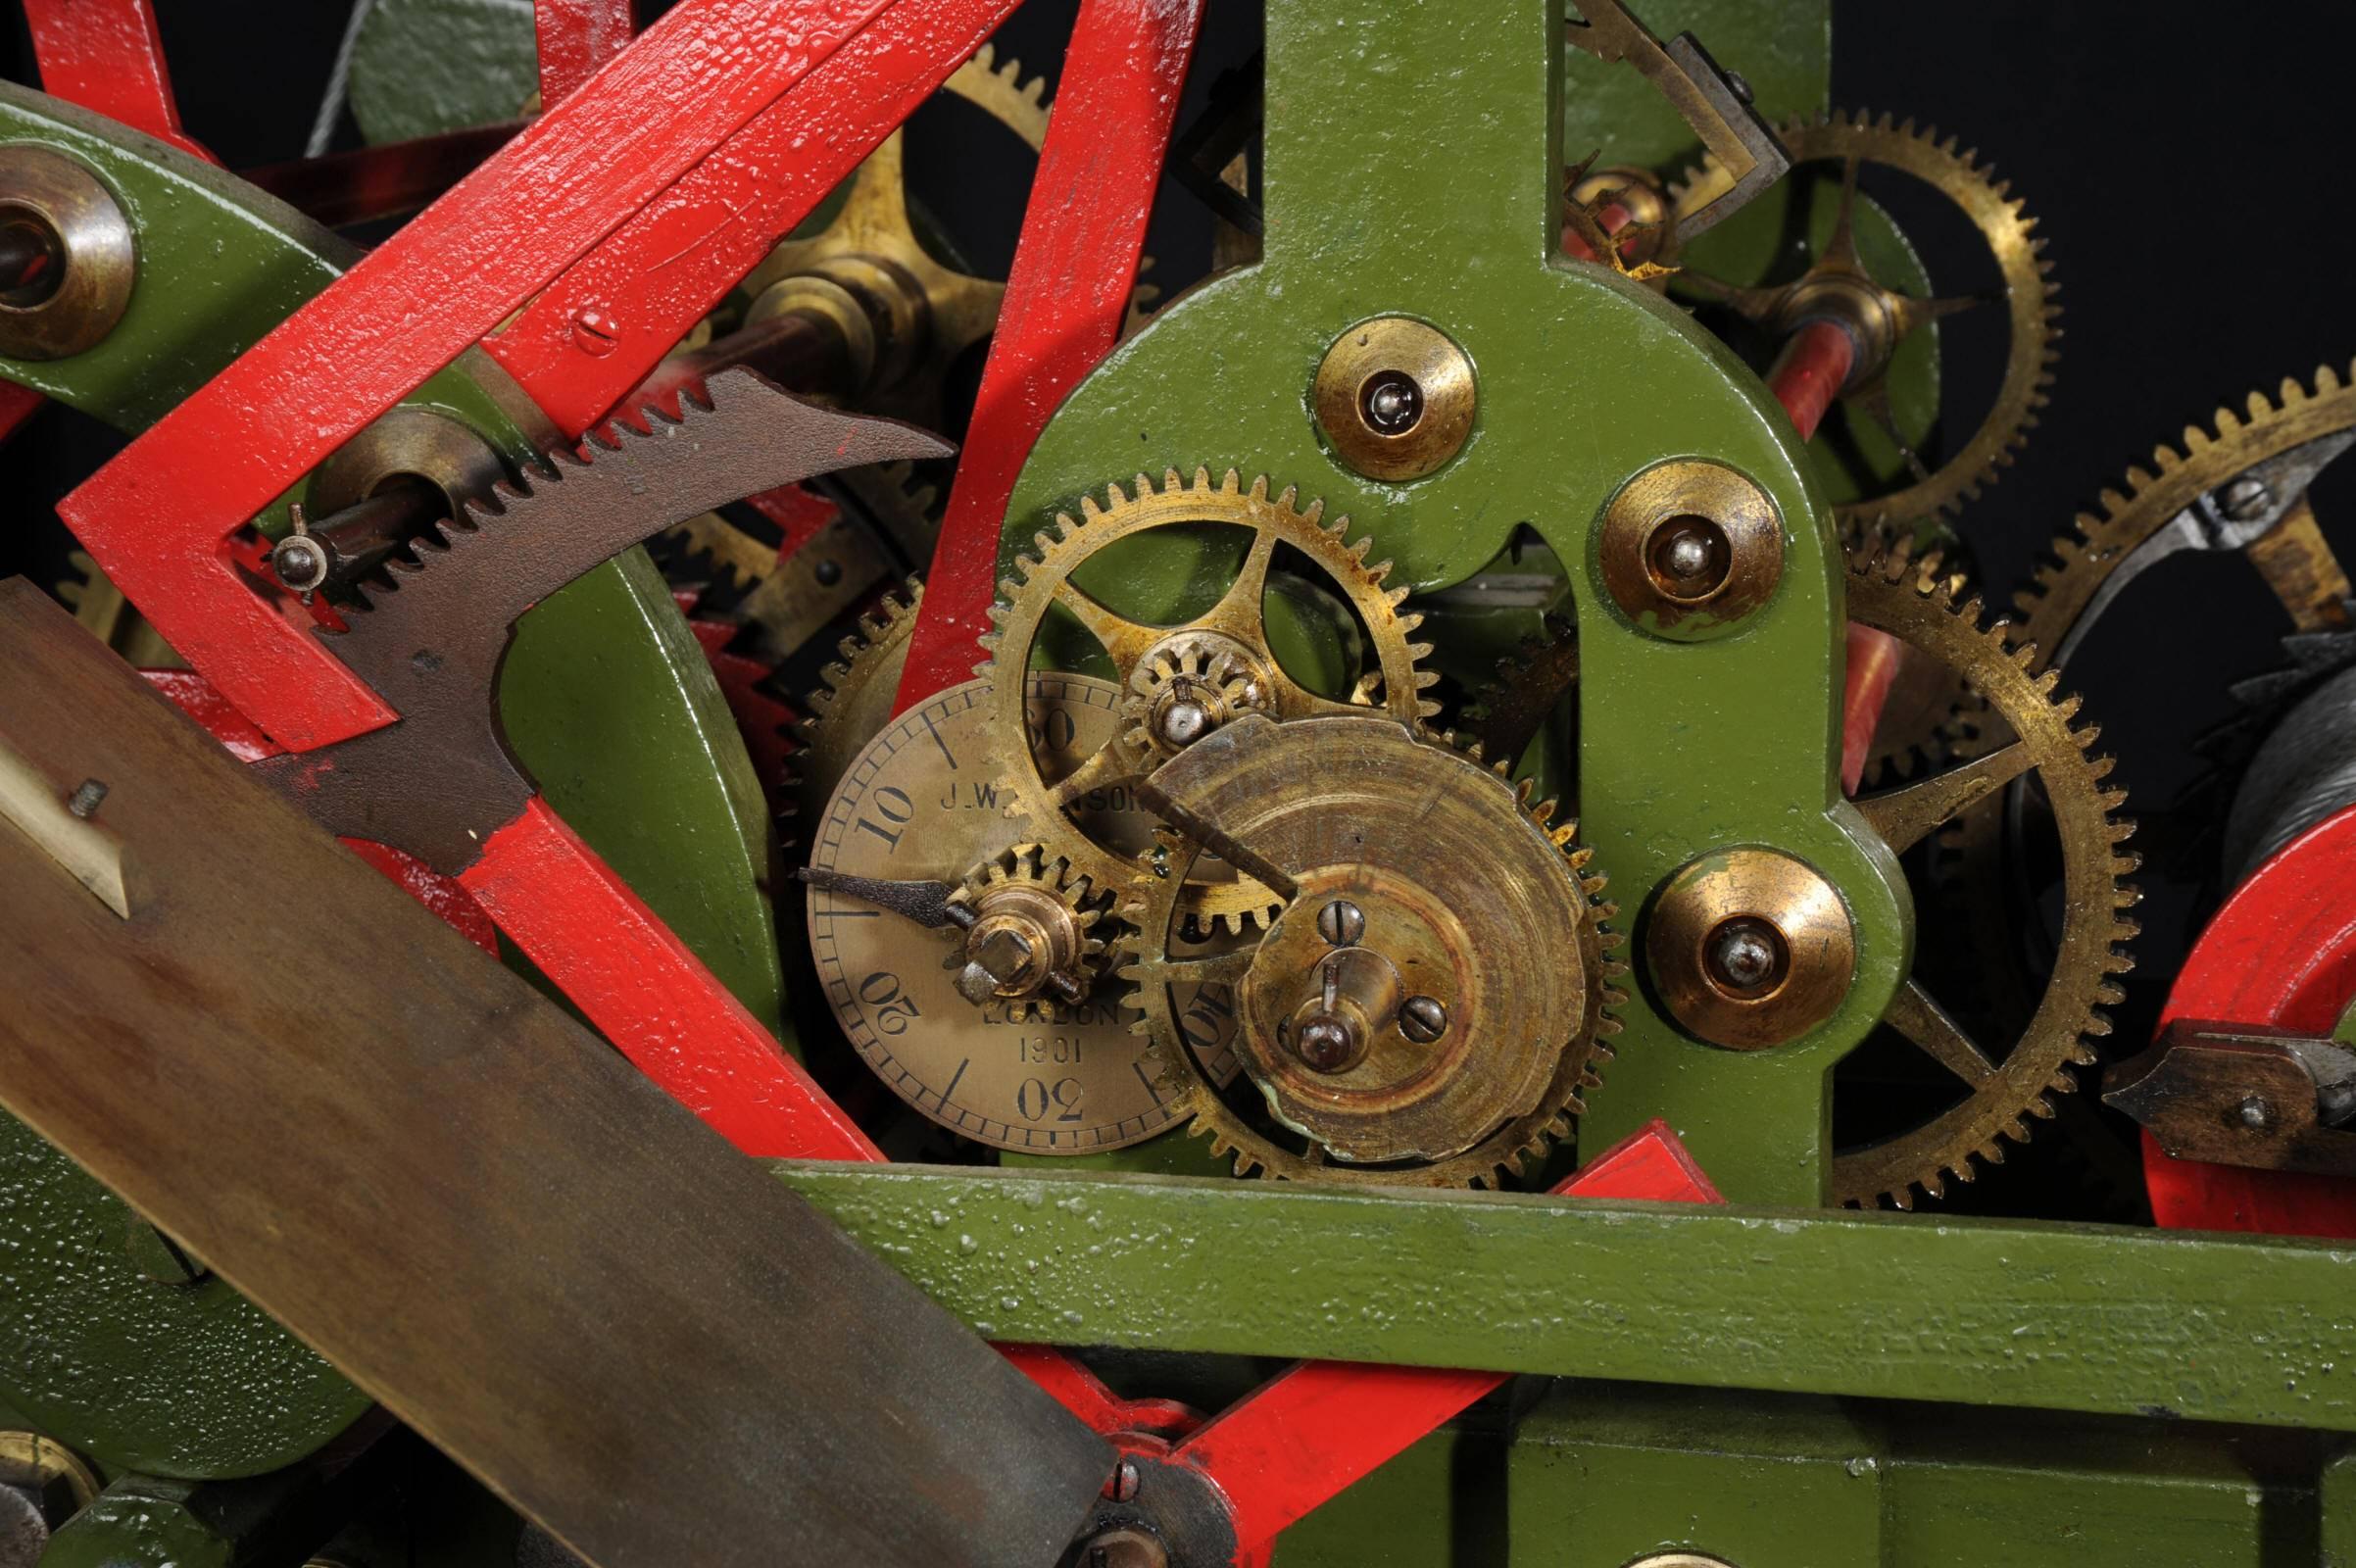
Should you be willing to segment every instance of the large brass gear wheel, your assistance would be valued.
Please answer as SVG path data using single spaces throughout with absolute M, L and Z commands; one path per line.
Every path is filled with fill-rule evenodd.
M 1201 466 L 1190 482 L 1170 468 L 1158 488 L 1142 473 L 1129 489 L 1109 484 L 1101 503 L 1091 495 L 1035 539 L 1036 553 L 1017 556 L 983 641 L 994 657 L 976 671 L 994 680 L 1000 772 L 1036 836 L 1100 886 L 1120 886 L 1139 869 L 1131 853 L 1097 842 L 1073 823 L 1067 809 L 1076 800 L 1145 777 L 1173 751 L 1215 729 L 1232 709 L 1265 712 L 1280 720 L 1379 710 L 1411 727 L 1438 712 L 1424 694 L 1438 674 L 1418 668 L 1430 646 L 1410 641 L 1421 617 L 1399 612 L 1406 591 L 1384 588 L 1389 563 L 1367 564 L 1370 540 L 1349 541 L 1348 517 L 1324 521 L 1321 502 L 1300 507 L 1293 489 L 1272 496 L 1265 476 L 1246 488 L 1233 468 L 1217 481 Z M 1050 786 L 1025 737 L 1021 683 L 1055 606 L 1070 612 L 1109 659 L 1116 682 L 1138 707 L 1138 718 L 1077 771 Z M 1252 539 L 1229 587 L 1210 609 L 1177 625 L 1152 625 L 1121 614 L 1075 583 L 1074 573 L 1108 547 L 1153 529 L 1208 523 L 1247 529 Z M 1263 603 L 1278 547 L 1298 552 L 1350 610 L 1368 634 L 1371 664 L 1349 701 L 1320 695 L 1288 674 L 1271 649 Z M 1220 926 L 1256 918 L 1271 906 L 1265 889 L 1240 878 L 1190 883 L 1190 910 Z M 1163 675 L 1209 671 L 1198 657 L 1217 662 L 1218 689 Z
M 1893 561 L 1853 566 L 1848 579 L 1848 615 L 1957 671 L 1987 706 L 1978 730 L 1959 748 L 1969 760 L 1919 781 L 1857 801 L 1857 809 L 1897 854 L 2034 772 L 2041 780 L 2059 838 L 2063 875 L 2063 923 L 2054 963 L 2033 1012 L 1999 1060 L 1974 1042 L 1919 981 L 1910 977 L 1883 1021 L 1952 1074 L 1964 1090 L 1960 1099 L 1916 1128 L 1836 1155 L 1832 1189 L 1837 1202 L 1912 1207 L 1915 1190 L 1938 1199 L 1949 1180 L 1970 1181 L 1977 1161 L 2001 1161 L 2003 1141 L 2026 1141 L 2033 1121 L 2053 1115 L 2052 1097 L 2077 1088 L 2074 1068 L 2096 1060 L 2088 1041 L 2109 1033 L 2102 1009 L 2123 1000 L 2114 978 L 2133 967 L 2125 949 L 2137 927 L 2123 913 L 2136 903 L 2134 857 L 2120 850 L 2134 824 L 2113 816 L 2126 795 L 2105 785 L 2111 760 L 2087 754 L 2096 731 L 2072 725 L 2080 705 L 2076 697 L 2055 698 L 2056 674 L 2034 672 L 2034 650 L 2010 647 L 2002 625 L 1982 626 L 1978 601 L 1957 603 L 1944 580 Z
M 1953 514 L 2008 466 L 2047 399 L 2057 354 L 2059 306 L 2044 244 L 2023 203 L 1955 138 L 1906 121 L 1836 111 L 1823 118 L 1793 120 L 1779 130 L 1794 168 L 1831 161 L 1842 166 L 1842 185 L 1831 241 L 1802 276 L 1777 287 L 1738 287 L 1687 270 L 1678 273 L 1674 287 L 1719 301 L 1756 324 L 1782 333 L 1819 316 L 1841 320 L 1859 343 L 1860 361 L 1841 401 L 1874 422 L 1896 447 L 1912 477 L 1897 489 L 1835 509 L 1841 519 L 1909 521 Z M 1935 470 L 1921 461 L 1892 418 L 1880 373 L 1896 342 L 1927 325 L 1986 303 L 2002 303 L 2010 334 L 2004 375 L 1990 407 L 1974 431 Z M 1886 288 L 1871 277 L 1858 258 L 1852 221 L 1861 166 L 1890 168 L 1935 188 L 1977 228 L 2003 281 L 1988 294 L 1919 299 Z M 1718 183 L 1705 175 L 1678 194 L 1689 209 L 1713 195 Z
M 1147 787 L 1148 801 L 1180 825 L 1163 833 L 1161 858 L 1135 878 L 1120 907 L 1138 956 L 1122 972 L 1187 1125 L 1242 1175 L 1398 1185 L 1498 1185 L 1570 1130 L 1619 1026 L 1605 1009 L 1621 1001 L 1608 904 L 1574 830 L 1496 768 L 1377 715 L 1361 714 L 1275 722 L 1259 714 L 1237 721 L 1167 764 Z M 1286 904 L 1263 937 L 1224 944 L 1188 938 L 1183 882 L 1193 859 L 1212 848 L 1282 889 Z M 1283 1134 L 1264 1131 L 1224 1098 L 1198 1058 L 1212 1022 L 1232 1027 L 1231 1043 Z M 1356 1054 L 1318 1062 L 1307 1032 L 1339 1018 Z
M 2350 582 L 2324 541 L 2305 497 L 2305 473 L 2295 494 L 2264 497 L 2246 539 L 2235 533 L 2236 480 L 2268 481 L 2252 471 L 2306 448 L 2316 467 L 2345 450 L 2332 441 L 2356 431 L 2356 367 L 2344 377 L 2326 365 L 2316 371 L 2312 388 L 2286 377 L 2273 399 L 2253 391 L 2240 411 L 2220 407 L 2210 428 L 2186 427 L 2180 447 L 2158 446 L 2148 466 L 2131 467 L 2121 485 L 2103 490 L 2097 511 L 2084 513 L 2050 547 L 2052 558 L 2017 596 L 2020 634 L 2044 651 L 2039 663 L 2065 661 L 2086 617 L 2104 608 L 2123 567 L 2132 572 L 2155 554 L 2149 547 L 2188 513 L 2221 535 L 2211 547 L 2237 549 L 2259 570 L 2300 630 L 2337 623 Z

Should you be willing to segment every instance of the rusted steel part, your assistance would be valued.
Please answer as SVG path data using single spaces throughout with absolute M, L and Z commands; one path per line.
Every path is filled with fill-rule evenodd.
M 43 89 L 52 95 L 92 110 L 211 163 L 218 160 L 183 131 L 150 0 L 25 0 L 24 9 L 32 37 Z
M 395 716 L 385 703 L 250 593 L 221 560 L 221 540 L 286 491 L 302 474 L 493 327 L 827 57 L 887 0 L 687 0 L 581 90 L 555 106 L 473 173 L 137 439 L 60 504 L 60 513 L 91 555 L 168 640 L 280 744 L 302 751 L 382 726 Z
M 2178 974 L 2161 1021 L 2162 1028 L 2181 1019 L 2212 1019 L 2270 1026 L 2320 1036 L 2332 1034 L 2356 994 L 2356 807 L 2326 819 L 2275 855 L 2244 881 L 2213 917 Z M 2356 1180 L 2176 1160 L 2144 1133 L 2144 1167 L 2155 1218 L 2164 1227 L 2356 1239 Z
M 984 1563 L 1025 1568 L 1055 1559 L 1113 1464 L 1109 1448 L 891 1268 L 696 1123 L 569 1018 L 332 845 L 21 578 L 0 591 L 0 733 L 22 762 L 62 792 L 85 776 L 111 786 L 90 826 L 114 836 L 131 864 L 132 917 L 121 918 L 21 833 L 0 839 L 14 918 L 0 941 L 13 995 L 0 1024 L 0 1100 L 400 1416 L 594 1564 Z M 728 1463 L 713 1435 L 761 1463 Z
M 554 105 L 578 87 L 629 45 L 636 28 L 634 0 L 535 0 L 535 23 L 542 106 Z
M 1154 194 L 1202 15 L 1202 0 L 1084 0 L 1059 78 L 1055 113 L 1050 124 L 897 697 L 894 716 L 971 676 L 997 584 L 1000 537 L 1013 484 L 1041 430 L 1063 399 L 1111 350 L 1126 317 Z

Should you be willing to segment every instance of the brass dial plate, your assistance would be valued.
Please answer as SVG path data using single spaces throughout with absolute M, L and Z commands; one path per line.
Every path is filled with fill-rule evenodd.
M 885 1083 L 921 1113 L 965 1137 L 1002 1149 L 1041 1153 L 1081 1153 L 1119 1148 L 1160 1133 L 1185 1109 L 1181 1097 L 1155 1083 L 1156 1069 L 1116 978 L 1102 974 L 1088 1000 L 1075 1008 L 1055 1003 L 1017 1022 L 1003 1000 L 979 1008 L 958 996 L 954 984 L 957 933 L 930 931 L 833 892 L 812 891 L 809 908 L 811 952 L 829 1003 L 849 1041 Z M 942 692 L 876 734 L 848 770 L 813 837 L 810 864 L 867 878 L 954 880 L 1024 836 L 1023 825 L 1006 815 L 1006 793 L 992 767 L 990 685 L 974 680 Z M 1064 776 L 1108 745 L 1123 722 L 1120 688 L 1090 677 L 1043 673 L 1029 676 L 1025 714 L 1034 756 L 1050 781 Z M 1234 1073 L 1232 995 L 1222 985 L 1201 1013 L 1217 1024 L 1200 1040 L 1205 1073 L 1221 1082 Z M 1152 822 L 1120 784 L 1101 791 L 1105 832 L 1150 843 Z

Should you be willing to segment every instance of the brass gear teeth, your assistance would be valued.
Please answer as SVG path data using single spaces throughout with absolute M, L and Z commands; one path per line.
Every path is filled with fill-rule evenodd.
M 813 819 L 822 813 L 843 773 L 889 718 L 891 703 L 899 685 L 923 590 L 920 578 L 907 577 L 898 596 L 887 593 L 837 645 L 837 659 L 820 669 L 820 685 L 808 692 L 796 736 L 802 744 L 794 783 L 802 811 Z
M 1849 156 L 1898 169 L 1938 188 L 1979 227 L 2005 279 L 2011 335 L 2004 379 L 1989 412 L 1968 442 L 1931 476 L 1893 493 L 1835 509 L 1841 516 L 1911 518 L 1951 514 L 2009 467 L 2049 398 L 2061 336 L 2059 287 L 2035 219 L 2002 179 L 1957 137 L 1890 116 L 1836 111 L 1818 119 L 1796 118 L 1781 131 L 1794 164 Z
M 1257 593 L 1234 586 L 1220 604 L 1183 627 L 1148 627 L 1123 619 L 1071 585 L 1070 576 L 1096 550 L 1155 527 L 1190 522 L 1221 523 L 1252 530 L 1254 542 L 1242 570 L 1262 583 L 1276 545 L 1292 546 L 1322 571 L 1368 628 L 1380 681 L 1373 701 L 1410 729 L 1439 713 L 1439 704 L 1425 695 L 1440 674 L 1423 666 L 1432 646 L 1411 640 L 1422 616 L 1399 611 L 1408 591 L 1385 587 L 1390 562 L 1370 563 L 1371 537 L 1350 540 L 1348 516 L 1325 517 L 1322 501 L 1301 504 L 1294 487 L 1275 493 L 1264 474 L 1246 487 L 1238 469 L 1228 468 L 1215 481 L 1208 466 L 1197 466 L 1190 480 L 1175 467 L 1165 468 L 1159 487 L 1146 474 L 1087 496 L 1034 535 L 1031 549 L 1015 556 L 978 642 L 987 657 L 974 672 L 993 681 L 995 761 L 1011 815 L 1024 815 L 1043 842 L 1101 886 L 1118 886 L 1137 870 L 1133 861 L 1090 840 L 1058 810 L 1032 812 L 1030 804 L 1046 787 L 1027 741 L 1021 682 L 997 679 L 999 666 L 1024 673 L 1050 602 L 1086 611 L 1093 630 L 1124 643 L 1113 655 L 1116 683 L 1125 691 L 1153 645 L 1193 630 L 1219 631 L 1258 657 L 1273 685 L 1272 715 L 1281 718 L 1345 707 L 1295 687 L 1267 648 Z M 1257 885 L 1243 879 L 1233 884 L 1196 884 L 1193 912 L 1213 928 L 1239 931 L 1261 921 L 1272 902 Z M 1125 732 L 1102 757 L 1107 784 L 1150 770 Z
M 2079 513 L 2072 527 L 2053 540 L 2032 582 L 2014 597 L 2023 617 L 2018 634 L 2045 649 L 2059 647 L 2117 564 L 2200 495 L 2214 489 L 2264 459 L 2356 424 L 2356 364 L 2343 372 L 2329 364 L 2317 368 L 2310 385 L 2285 377 L 2272 398 L 2253 390 L 2239 408 L 2219 407 L 2208 426 L 2186 425 L 2177 445 L 2157 445 L 2147 466 L 2131 466 L 2119 484 L 2102 489 L 2095 511 Z
M 1190 1101 L 1182 1124 L 1189 1136 L 1203 1139 L 1215 1156 L 1229 1160 L 1235 1176 L 1500 1189 L 1572 1135 L 1585 1106 L 1584 1092 L 1602 1088 L 1602 1068 L 1616 1054 L 1610 1041 L 1622 1031 L 1629 965 L 1615 955 L 1626 935 L 1609 927 L 1619 908 L 1606 895 L 1607 876 L 1590 869 L 1595 852 L 1578 841 L 1576 820 L 1554 821 L 1557 802 L 1530 803 L 1534 788 L 1527 779 L 1513 785 L 1504 763 L 1492 763 L 1490 769 L 1514 789 L 1516 806 L 1558 851 L 1587 906 L 1584 932 L 1595 984 L 1592 1034 L 1583 1055 L 1576 1033 L 1564 1045 L 1564 1067 L 1541 1103 L 1464 1154 L 1418 1169 L 1384 1168 L 1362 1172 L 1291 1154 L 1254 1137 L 1205 1082 L 1191 1053 L 1156 1026 L 1149 989 L 1158 984 L 1149 947 L 1165 939 L 1154 927 L 1169 923 L 1170 906 L 1153 896 L 1158 878 L 1152 869 L 1135 877 L 1116 906 L 1135 955 L 1117 972 L 1133 987 L 1131 1031 L 1146 1039 L 1148 1058 L 1159 1064 L 1158 1083 Z M 1419 731 L 1426 744 L 1445 745 L 1479 761 L 1477 741 L 1457 747 L 1453 732 Z M 1191 847 L 1182 834 L 1165 827 L 1156 830 L 1157 849 L 1165 856 L 1184 855 Z
M 993 116 L 1036 151 L 1042 147 L 1051 115 L 1045 76 L 1024 76 L 1020 60 L 1011 57 L 1000 63 L 993 44 L 986 42 L 949 76 L 943 86 Z
M 2114 761 L 2089 751 L 2099 734 L 2095 726 L 2074 724 L 2081 699 L 2056 695 L 2057 673 L 2035 671 L 2035 648 L 2009 640 L 2003 623 L 1984 624 L 1979 598 L 1958 599 L 1945 580 L 1888 558 L 1852 564 L 1848 600 L 1850 617 L 1933 654 L 1967 676 L 2002 725 L 1967 736 L 1960 750 L 1967 757 L 1988 756 L 2003 733 L 2031 751 L 2063 839 L 2065 922 L 2059 956 L 2035 1013 L 2008 1054 L 1962 1101 L 1921 1127 L 1861 1150 L 1836 1154 L 1833 1183 L 1836 1200 L 1858 1206 L 1913 1207 L 1917 1197 L 1941 1198 L 1949 1182 L 1970 1182 L 1979 1164 L 2001 1162 L 2005 1142 L 2026 1142 L 2036 1122 L 2053 1116 L 2052 1096 L 2077 1090 L 2076 1069 L 2098 1059 L 2089 1043 L 2111 1032 L 2104 1009 L 2124 1000 L 2115 978 L 2134 968 L 2127 947 L 2138 929 L 2125 913 L 2140 897 L 2128 879 L 2138 862 L 2122 847 L 2135 825 L 2112 814 L 2126 802 L 2125 791 L 2104 784 Z
M 1100 893 L 1086 876 L 1076 873 L 1066 860 L 1051 855 L 1040 843 L 1016 844 L 967 870 L 950 901 L 970 906 L 996 889 L 1019 882 L 1046 889 L 1068 907 L 1081 934 L 1080 961 L 1092 973 L 1101 977 L 1114 966 L 1119 945 L 1117 927 L 1111 927 L 1112 941 L 1097 933 L 1114 901 L 1108 893 Z M 1005 1002 L 1006 1019 L 1011 1023 L 1052 1016 L 1052 1004 L 1044 999 L 1018 998 Z

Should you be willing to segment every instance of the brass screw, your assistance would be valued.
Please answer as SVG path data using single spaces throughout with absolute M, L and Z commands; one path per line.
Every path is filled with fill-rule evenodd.
M 1168 1568 L 1169 1559 L 1166 1547 L 1156 1537 L 1136 1526 L 1116 1526 L 1100 1532 L 1085 1543 L 1079 1556 L 1084 1568 Z

